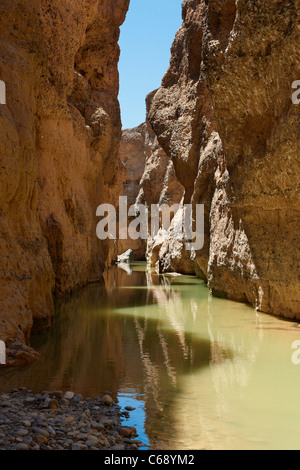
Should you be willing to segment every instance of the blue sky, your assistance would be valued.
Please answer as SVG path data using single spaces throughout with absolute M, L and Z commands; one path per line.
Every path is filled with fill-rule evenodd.
M 119 99 L 121 108 L 123 128 L 132 128 L 145 121 L 145 98 L 148 93 L 160 86 L 163 77 L 168 68 L 170 57 L 170 49 L 176 32 L 181 25 L 181 8 L 182 0 L 153 0 L 149 2 L 145 0 L 131 0 L 129 10 L 125 22 L 121 28 L 120 46 L 121 54 L 119 66 L 120 76 L 120 90 Z

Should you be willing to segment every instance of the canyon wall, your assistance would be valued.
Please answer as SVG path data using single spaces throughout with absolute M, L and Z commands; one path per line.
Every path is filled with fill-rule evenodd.
M 86 283 L 100 278 L 104 267 L 111 262 L 111 246 L 96 239 L 96 207 L 103 202 L 115 202 L 117 184 L 115 180 L 119 170 L 118 149 L 121 136 L 121 122 L 117 97 L 119 84 L 117 65 L 119 57 L 119 27 L 124 20 L 130 0 L 26 0 L 22 2 L 15 0 L 2 0 L 0 6 L 0 77 L 7 85 L 7 105 L 0 105 L 0 152 L 1 158 L 0 181 L 0 339 L 7 343 L 7 364 L 15 364 L 33 360 L 37 355 L 28 345 L 30 334 L 49 325 L 53 310 L 53 293 L 59 296 Z
M 129 201 L 149 204 L 178 203 L 205 204 L 205 240 L 203 248 L 193 253 L 186 252 L 183 243 L 175 242 L 164 232 L 146 244 L 138 242 L 134 248 L 140 258 L 146 254 L 149 261 L 163 272 L 169 271 L 194 272 L 205 280 L 214 294 L 249 303 L 260 310 L 289 318 L 300 318 L 299 255 L 299 107 L 291 103 L 292 83 L 300 78 L 298 54 L 300 5 L 294 0 L 183 0 L 183 22 L 172 47 L 170 66 L 159 89 L 147 97 L 147 122 L 134 130 L 124 131 L 120 153 L 121 126 L 118 99 L 119 28 L 125 18 L 130 0 L 2 0 L 0 6 L 0 77 L 7 85 L 7 105 L 0 105 L 0 157 L 0 340 L 6 341 L 8 365 L 34 360 L 36 353 L 28 346 L 31 333 L 49 326 L 53 312 L 53 296 L 60 296 L 86 283 L 100 279 L 102 271 L 119 254 L 127 249 L 127 242 L 102 242 L 96 239 L 96 209 L 99 204 L 110 202 L 116 205 L 120 194 L 129 195 Z
M 172 46 L 170 66 L 159 89 L 152 97 L 148 117 L 161 145 L 174 165 L 176 176 L 185 189 L 184 203 L 205 204 L 205 241 L 202 251 L 182 254 L 182 259 L 191 256 L 195 272 L 206 280 L 213 294 L 240 301 L 246 301 L 262 311 L 288 318 L 300 318 L 299 225 L 300 196 L 299 146 L 300 107 L 292 103 L 292 83 L 300 77 L 300 64 L 298 58 L 300 4 L 296 1 L 268 0 L 184 0 L 183 5 L 183 23 Z M 175 269 L 184 271 L 186 262 L 178 263 L 178 246 L 175 251 L 171 240 L 165 240 L 169 247 L 159 253 L 161 271 Z M 165 267 L 166 255 L 169 261 Z
M 184 189 L 176 177 L 173 164 L 162 148 L 159 144 L 156 136 L 150 124 L 147 120 L 146 122 L 135 128 L 131 129 L 127 129 L 122 132 L 122 137 L 119 154 L 119 159 L 123 167 L 123 173 L 120 179 L 123 184 L 119 194 L 127 196 L 128 206 L 143 204 L 149 208 L 149 233 L 151 230 L 151 205 L 157 205 L 161 208 L 163 204 L 179 204 L 183 196 Z M 158 253 L 164 240 L 159 232 L 157 237 L 149 237 L 148 240 L 133 240 L 129 238 L 126 240 L 118 240 L 118 254 L 123 253 L 129 249 L 132 249 L 137 260 L 142 260 L 146 258 L 153 267 L 158 260 Z M 147 109 L 149 109 L 153 92 L 147 97 Z M 128 226 L 132 220 L 129 217 Z

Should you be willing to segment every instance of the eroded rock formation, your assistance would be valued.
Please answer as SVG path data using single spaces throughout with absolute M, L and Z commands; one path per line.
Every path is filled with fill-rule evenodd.
M 158 205 L 174 203 L 179 203 L 183 196 L 184 189 L 176 177 L 173 164 L 159 144 L 157 138 L 152 129 L 148 121 L 135 128 L 123 130 L 119 154 L 119 158 L 124 168 L 122 177 L 123 181 L 122 195 L 127 196 L 128 202 L 128 206 L 142 204 L 146 205 L 149 210 L 149 232 L 151 228 L 151 205 Z M 129 248 L 133 250 L 137 259 L 145 259 L 146 256 L 149 262 L 153 265 L 157 262 L 159 250 L 166 238 L 157 237 L 156 239 L 140 240 L 118 240 L 118 255 L 124 252 Z M 147 100 L 147 107 L 150 106 L 152 94 L 150 94 Z M 127 222 L 130 223 L 131 219 Z
M 117 98 L 118 90 L 119 27 L 125 18 L 129 0 L 40 0 L 30 1 L 2 0 L 0 7 L 0 78 L 7 84 L 7 106 L 0 106 L 1 159 L 0 182 L 0 260 L 0 339 L 7 343 L 8 364 L 32 360 L 36 354 L 27 345 L 31 330 L 47 326 L 53 313 L 53 292 L 60 295 L 88 282 L 99 279 L 104 266 L 110 261 L 110 246 L 96 239 L 96 207 L 103 202 L 110 202 L 115 196 L 114 181 L 118 168 L 117 154 L 121 133 L 119 106 Z
M 195 271 L 206 279 L 213 293 L 241 301 L 247 301 L 262 311 L 290 318 L 300 318 L 299 249 L 299 184 L 300 180 L 299 161 L 299 108 L 292 103 L 292 82 L 300 78 L 300 67 L 298 57 L 300 5 L 297 1 L 261 0 L 184 0 L 183 5 L 183 24 L 176 36 L 172 49 L 170 67 L 153 99 L 148 118 L 163 148 L 174 164 L 176 175 L 185 189 L 184 202 L 205 205 L 205 245 L 194 257 Z M 168 256 L 172 262 L 172 245 Z

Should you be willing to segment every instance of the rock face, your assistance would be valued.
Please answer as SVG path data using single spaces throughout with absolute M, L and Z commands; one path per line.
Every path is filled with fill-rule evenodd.
M 128 208 L 136 203 L 140 189 L 140 181 L 142 177 L 145 166 L 146 159 L 151 153 L 151 144 L 147 130 L 147 124 L 145 123 L 133 129 L 127 129 L 122 131 L 122 137 L 119 152 L 119 159 L 123 171 L 120 176 L 120 195 L 127 196 Z M 146 242 L 142 240 L 135 240 L 127 239 L 125 240 L 117 239 L 117 252 L 119 256 L 131 248 L 137 260 L 145 260 Z
M 299 122 L 300 107 L 292 103 L 292 83 L 300 77 L 300 69 L 297 53 L 300 7 L 297 2 L 238 0 L 184 0 L 183 5 L 183 25 L 176 35 L 169 69 L 164 78 L 161 87 L 154 95 L 148 114 L 148 118 L 164 150 L 173 162 L 177 178 L 185 188 L 184 203 L 205 204 L 205 243 L 203 249 L 195 253 L 193 260 L 196 272 L 207 281 L 214 294 L 241 301 L 247 301 L 260 310 L 288 318 L 300 318 L 299 251 Z
M 125 173 L 120 176 L 123 181 L 123 186 L 120 194 L 127 196 L 128 206 L 142 204 L 146 205 L 149 209 L 149 216 L 151 205 L 158 205 L 174 203 L 179 203 L 182 198 L 184 189 L 176 177 L 173 164 L 159 144 L 156 135 L 155 135 L 148 121 L 135 128 L 124 130 L 122 134 L 122 138 L 120 146 L 119 157 Z M 121 254 L 128 249 L 132 249 L 136 259 L 145 259 L 145 255 L 152 265 L 155 265 L 158 258 L 154 253 L 153 246 L 155 243 L 155 254 L 161 247 L 163 242 L 167 242 L 166 237 L 158 237 L 155 239 L 147 240 L 118 240 L 118 254 Z M 150 94 L 147 99 L 147 107 L 149 108 L 153 94 Z M 150 216 L 149 218 L 149 229 L 150 227 Z
M 1 160 L 0 185 L 0 259 L 0 339 L 7 343 L 8 363 L 28 362 L 36 355 L 27 345 L 32 328 L 39 329 L 48 325 L 53 311 L 52 293 L 61 295 L 87 282 L 99 279 L 104 266 L 110 261 L 110 246 L 96 239 L 96 207 L 103 202 L 111 202 L 115 196 L 114 179 L 118 169 L 117 153 L 121 134 L 121 126 L 118 99 L 118 46 L 119 28 L 125 17 L 130 0 L 41 0 L 29 1 L 3 0 L 0 6 L 0 77 L 7 85 L 7 106 L 0 106 Z

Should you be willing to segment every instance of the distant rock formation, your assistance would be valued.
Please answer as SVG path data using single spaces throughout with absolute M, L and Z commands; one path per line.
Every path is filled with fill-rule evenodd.
M 168 204 L 172 201 L 177 203 L 181 201 L 183 195 L 184 189 L 177 179 L 175 175 L 173 164 L 159 144 L 157 139 L 149 123 L 150 122 L 146 122 L 135 128 L 124 130 L 122 134 L 122 138 L 120 147 L 119 158 L 124 166 L 125 174 L 122 174 L 123 182 L 123 189 L 122 194 L 128 198 L 128 206 L 141 204 L 145 204 L 150 209 L 152 204 L 161 206 L 163 204 Z M 158 258 L 153 259 L 152 246 L 155 242 L 157 247 L 157 240 L 132 240 L 129 238 L 126 240 L 118 240 L 118 254 L 122 253 L 128 249 L 132 249 L 137 259 L 147 259 L 154 266 Z M 146 101 L 149 107 L 151 100 L 151 94 Z M 159 243 L 161 247 L 166 238 L 163 238 Z M 151 226 L 151 221 L 149 216 L 149 230 Z

